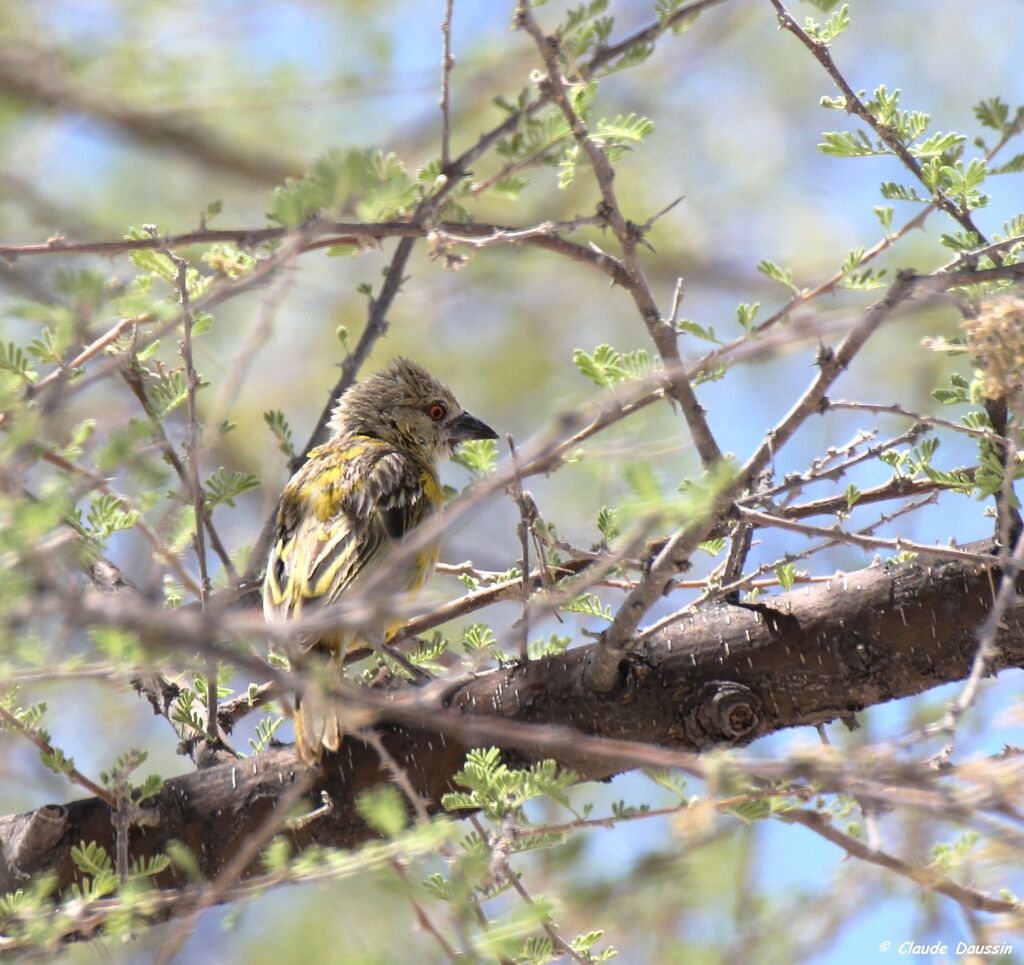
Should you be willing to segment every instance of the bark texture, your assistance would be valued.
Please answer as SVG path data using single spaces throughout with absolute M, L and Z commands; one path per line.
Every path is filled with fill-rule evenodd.
M 582 684 L 598 644 L 580 647 L 565 654 L 487 673 L 455 688 L 447 697 L 448 713 L 435 714 L 399 705 L 383 733 L 385 744 L 422 795 L 435 807 L 470 746 L 484 742 L 513 745 L 517 759 L 529 756 L 529 743 L 511 721 L 570 727 L 587 734 L 697 751 L 716 746 L 738 746 L 783 728 L 811 725 L 847 716 L 872 705 L 922 692 L 968 675 L 976 648 L 976 633 L 993 598 L 999 576 L 997 568 L 920 561 L 891 567 L 875 566 L 743 606 L 721 605 L 685 618 L 636 647 L 620 662 L 618 685 L 608 693 L 588 692 Z M 240 841 L 257 829 L 301 771 L 292 747 L 277 747 L 248 759 L 170 779 L 151 806 L 152 825 L 130 830 L 131 857 L 162 852 L 171 838 L 188 846 L 210 878 L 230 859 Z M 81 841 L 95 841 L 114 853 L 114 835 L 109 806 L 93 797 L 0 819 L 0 893 L 16 889 L 38 872 L 53 871 L 63 891 L 76 875 L 69 849 Z M 334 811 L 292 834 L 295 845 L 354 846 L 372 835 L 353 805 L 358 793 L 388 778 L 373 748 L 348 737 L 339 755 L 316 769 L 310 799 L 318 804 L 321 789 L 332 795 Z M 1020 606 L 1005 615 L 993 670 L 1024 666 L 1024 624 Z M 624 768 L 607 757 L 592 757 L 564 739 L 538 755 L 555 757 L 590 778 L 602 778 Z M 160 883 L 166 887 L 180 884 L 169 871 Z

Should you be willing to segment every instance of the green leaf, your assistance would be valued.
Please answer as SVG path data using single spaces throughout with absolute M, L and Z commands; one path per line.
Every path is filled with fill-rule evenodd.
M 329 257 L 343 257 L 354 256 L 360 253 L 364 249 L 357 243 L 354 242 L 350 244 L 340 244 L 332 246 L 326 249 L 325 254 Z
M 360 794 L 356 802 L 358 812 L 371 827 L 385 838 L 396 838 L 408 825 L 408 814 L 401 793 L 397 787 L 389 783 Z
M 373 151 L 371 162 L 371 173 L 372 181 L 361 200 L 356 207 L 356 212 L 359 218 L 365 221 L 374 222 L 394 219 L 408 210 L 416 203 L 418 197 L 416 185 L 406 172 L 402 163 L 395 154 Z
M 26 382 L 30 383 L 37 381 L 38 375 L 31 362 L 26 356 L 22 349 L 12 342 L 6 343 L 0 342 L 0 371 L 9 371 Z
M 634 114 L 616 116 L 613 120 L 600 119 L 590 132 L 590 139 L 602 147 L 609 160 L 615 162 L 634 144 L 642 142 L 654 129 L 653 120 Z M 564 190 L 574 181 L 578 160 L 582 156 L 579 143 L 573 143 L 566 146 L 559 162 L 559 187 Z M 586 112 L 577 108 L 577 114 L 583 116 Z
M 257 754 L 264 750 L 271 742 L 277 730 L 283 722 L 284 717 L 265 716 L 257 723 L 255 739 L 249 737 L 249 743 L 253 754 Z
M 423 885 L 433 896 L 445 901 L 451 901 L 453 897 L 448 881 L 439 873 L 435 873 L 430 875 L 427 879 L 423 881 Z
M 474 654 L 482 651 L 486 651 L 496 658 L 501 654 L 497 646 L 497 641 L 492 629 L 485 623 L 473 623 L 465 629 L 461 643 L 463 650 L 468 654 Z
M 989 174 L 998 174 L 1019 173 L 1024 171 L 1024 153 L 1019 153 L 999 166 L 989 170 Z
M 979 839 L 978 833 L 973 831 L 966 831 L 951 843 L 943 842 L 937 843 L 932 847 L 929 865 L 947 875 L 961 865 L 963 861 L 974 847 Z
M 825 154 L 841 157 L 855 157 L 884 155 L 892 152 L 880 143 L 875 143 L 861 130 L 853 132 L 823 132 L 822 136 L 823 140 L 817 147 Z
M 975 490 L 975 481 L 967 471 L 950 471 L 938 470 L 930 466 L 924 466 L 922 470 L 929 480 L 947 489 L 967 495 L 973 494 Z
M 854 484 L 850 484 L 844 492 L 844 494 L 846 501 L 846 510 L 848 514 L 851 511 L 854 505 L 858 502 L 862 495 L 859 489 Z
M 596 76 L 603 78 L 620 71 L 629 69 L 640 65 L 647 61 L 653 53 L 655 48 L 653 43 L 636 43 L 627 48 L 622 55 L 599 71 Z M 696 15 L 677 21 L 672 28 L 673 34 L 680 34 L 697 19 Z
M 524 189 L 529 185 L 528 179 L 521 176 L 508 176 L 496 182 L 488 188 L 487 193 L 497 197 L 512 201 L 516 200 Z
M 552 760 L 541 761 L 525 769 L 512 769 L 503 763 L 498 748 L 474 748 L 467 755 L 464 767 L 453 778 L 454 783 L 467 790 L 444 795 L 442 802 L 445 808 L 450 810 L 481 809 L 492 821 L 519 812 L 527 802 L 539 797 L 547 797 L 568 808 L 567 789 L 579 781 L 579 776 L 573 771 L 561 768 Z
M 204 487 L 206 494 L 206 505 L 210 509 L 222 504 L 235 508 L 235 499 L 242 494 L 259 486 L 260 482 L 259 478 L 253 474 L 241 471 L 228 470 L 222 467 L 206 480 Z
M 139 665 L 145 660 L 145 652 L 138 637 L 134 632 L 114 627 L 91 627 L 88 632 L 98 651 L 107 658 L 123 665 Z
M 954 133 L 936 133 L 923 142 L 909 148 L 911 155 L 918 157 L 930 157 L 940 155 L 947 151 L 952 150 L 965 142 L 966 136 Z
M 231 243 L 219 243 L 211 246 L 202 256 L 202 260 L 223 277 L 230 279 L 237 279 L 254 270 L 258 262 L 256 258 Z
M 528 645 L 528 659 L 535 660 L 548 656 L 558 655 L 566 652 L 572 642 L 572 638 L 568 636 L 562 636 L 552 633 L 548 638 L 531 641 Z
M 597 346 L 592 356 L 581 349 L 574 350 L 573 357 L 573 362 L 579 371 L 600 387 L 609 388 L 626 377 L 621 364 L 621 354 L 605 343 Z
M 268 217 L 286 227 L 298 227 L 315 217 L 341 215 L 347 207 L 354 207 L 359 218 L 368 221 L 386 220 L 395 217 L 412 206 L 417 201 L 417 186 L 396 156 L 376 150 L 334 150 L 317 159 L 303 179 L 289 179 L 272 193 Z
M 983 125 L 1001 133 L 1005 133 L 1009 112 L 1009 107 L 999 96 L 980 101 L 974 108 L 974 113 L 979 122 Z
M 449 811 L 478 809 L 478 805 L 476 800 L 472 795 L 462 792 L 449 792 L 442 795 L 442 804 L 445 809 Z
M 713 327 L 704 328 L 697 323 L 690 320 L 681 319 L 677 322 L 677 326 L 680 331 L 693 335 L 699 339 L 717 344 L 722 344 L 715 336 Z
M 617 515 L 616 510 L 603 505 L 598 513 L 597 526 L 603 538 L 606 543 L 610 542 L 620 535 L 620 530 L 617 519 Z
M 100 540 L 106 540 L 114 531 L 132 529 L 140 517 L 139 511 L 125 509 L 123 500 L 111 494 L 101 493 L 93 497 L 86 519 L 90 535 Z
M 261 856 L 264 867 L 271 873 L 284 874 L 289 870 L 289 862 L 292 856 L 292 848 L 288 839 L 283 836 L 277 836 L 263 852 Z
M 613 619 L 611 607 L 602 605 L 600 598 L 596 594 L 584 593 L 562 607 L 563 610 L 597 617 L 610 623 Z
M 696 386 L 709 382 L 714 382 L 723 379 L 732 365 L 732 363 L 719 360 L 712 363 L 709 368 L 704 368 L 693 378 L 693 385 Z
M 60 326 L 65 330 L 61 332 L 46 326 L 37 338 L 32 340 L 27 347 L 27 351 L 38 360 L 44 363 L 60 364 L 66 350 L 72 339 L 72 329 L 68 326 Z
M 689 0 L 656 0 L 655 8 L 659 21 L 662 25 L 666 24 L 676 12 L 680 10 Z
M 982 101 L 974 107 L 975 116 L 983 126 L 996 130 L 1004 139 L 1019 130 L 1024 118 L 1024 105 L 1017 108 L 1011 120 L 1010 113 L 1010 108 L 1000 97 L 996 96 Z
M 210 313 L 201 311 L 193 313 L 193 322 L 191 330 L 192 337 L 197 337 L 207 332 L 213 328 L 214 320 L 214 316 Z
M 643 771 L 645 776 L 664 789 L 685 800 L 687 781 L 679 773 L 671 771 L 666 768 L 648 768 Z
M 160 370 L 157 374 L 157 381 L 150 391 L 150 397 L 155 409 L 154 415 L 158 419 L 162 419 L 175 409 L 186 401 L 188 393 L 187 388 L 187 380 L 183 369 L 172 370 Z
M 754 325 L 755 319 L 760 307 L 759 303 L 756 302 L 752 303 L 742 303 L 736 307 L 737 319 L 744 332 L 749 334 Z
M 850 252 L 842 264 L 840 269 L 844 277 L 840 283 L 841 287 L 853 290 L 869 290 L 884 287 L 884 281 L 885 269 L 876 271 L 869 268 L 859 272 L 854 271 L 864 258 L 865 250 L 861 247 Z
M 941 165 L 939 186 L 966 210 L 972 210 L 986 206 L 990 198 L 978 190 L 987 177 L 987 162 L 983 159 L 972 159 L 966 167 L 959 159 L 953 165 Z
M 654 131 L 654 123 L 651 119 L 634 113 L 619 115 L 610 120 L 600 119 L 591 134 L 592 138 L 602 143 L 611 160 L 616 160 L 621 151 L 627 149 L 631 143 L 640 143 Z
M 135 800 L 137 804 L 157 795 L 163 789 L 164 781 L 160 775 L 156 774 L 149 774 L 139 788 Z
M 795 582 L 795 567 L 793 563 L 785 563 L 775 569 L 775 573 L 780 585 L 783 590 L 787 591 L 791 590 Z
M 811 18 L 805 19 L 804 31 L 814 40 L 821 43 L 828 44 L 838 37 L 849 25 L 850 21 L 848 5 L 844 4 L 840 9 L 829 16 L 824 24 L 820 25 Z
M 768 818 L 771 814 L 771 806 L 769 800 L 757 800 L 739 803 L 729 808 L 729 812 L 739 818 L 745 823 L 749 824 L 755 821 Z
M 888 200 L 896 200 L 909 201 L 921 203 L 928 203 L 930 200 L 919 195 L 914 187 L 910 187 L 892 182 L 883 182 L 880 188 L 882 196 Z
M 171 858 L 164 854 L 158 854 L 147 857 L 133 859 L 128 873 L 131 879 L 142 879 L 154 877 L 160 874 L 171 866 Z
M 89 418 L 77 424 L 72 430 L 68 444 L 60 452 L 65 458 L 71 460 L 75 459 L 82 454 L 84 444 L 92 435 L 96 426 L 96 420 Z
M 764 259 L 757 266 L 757 270 L 769 278 L 784 286 L 795 295 L 800 291 L 793 281 L 793 274 L 791 270 L 782 268 L 770 260 Z
M 630 379 L 641 378 L 650 372 L 652 367 L 647 351 L 637 350 L 623 354 L 607 344 L 600 344 L 595 349 L 592 356 L 581 349 L 574 350 L 573 361 L 579 371 L 601 387 L 610 388 L 620 382 Z
M 941 236 L 940 240 L 943 245 L 955 251 L 972 251 L 980 246 L 980 240 L 977 234 L 973 232 L 956 231 L 951 234 L 945 233 Z
M 572 940 L 571 944 L 574 950 L 581 952 L 587 951 L 602 938 L 604 933 L 601 929 L 584 934 L 578 936 Z
M 70 852 L 72 859 L 79 870 L 85 874 L 96 876 L 113 870 L 113 862 L 106 850 L 95 842 L 86 842 L 82 840 L 78 846 L 72 846 Z
M 498 451 L 496 440 L 490 439 L 470 440 L 462 443 L 452 456 L 452 461 L 470 471 L 476 479 L 487 475 L 494 471 L 496 464 Z
M 161 279 L 171 286 L 175 286 L 177 278 L 177 268 L 169 256 L 161 252 L 150 249 L 141 249 L 129 252 L 129 260 L 141 271 Z M 126 240 L 149 240 L 151 236 L 146 232 L 132 227 L 126 235 Z
M 609 0 L 593 0 L 569 10 L 564 21 L 558 31 L 563 47 L 572 58 L 582 57 L 597 47 L 605 45 L 611 32 L 613 22 L 611 17 L 599 17 L 607 8 Z
M 408 656 L 409 661 L 415 665 L 436 673 L 442 673 L 444 669 L 443 665 L 437 661 L 439 657 L 448 650 L 450 643 L 439 631 L 434 633 L 429 640 L 417 639 L 416 650 Z
M 282 410 L 268 410 L 263 413 L 263 418 L 278 442 L 280 451 L 290 459 L 295 458 L 295 451 L 292 438 L 292 430 Z

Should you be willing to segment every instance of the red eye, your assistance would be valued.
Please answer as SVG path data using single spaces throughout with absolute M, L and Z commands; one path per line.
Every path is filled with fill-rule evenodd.
M 426 412 L 433 422 L 438 422 L 445 418 L 447 414 L 447 408 L 442 402 L 432 403 Z

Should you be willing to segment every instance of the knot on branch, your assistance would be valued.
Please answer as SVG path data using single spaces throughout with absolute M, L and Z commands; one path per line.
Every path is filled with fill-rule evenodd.
M 33 812 L 15 816 L 0 823 L 5 841 L 0 843 L 0 891 L 13 891 L 21 881 L 27 880 L 52 857 L 51 851 L 64 836 L 68 823 L 68 813 L 65 807 L 58 805 L 46 805 Z
M 703 686 L 696 718 L 709 736 L 721 740 L 738 740 L 750 737 L 760 728 L 763 718 L 760 698 L 746 686 L 732 681 L 712 681 Z

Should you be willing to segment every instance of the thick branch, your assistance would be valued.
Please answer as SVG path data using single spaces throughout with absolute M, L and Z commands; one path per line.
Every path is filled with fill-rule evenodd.
M 992 601 L 993 569 L 953 563 L 875 566 L 745 607 L 727 605 L 689 616 L 657 633 L 623 657 L 616 689 L 596 694 L 580 684 L 596 646 L 484 674 L 455 685 L 446 698 L 447 711 L 409 691 L 400 692 L 386 714 L 392 724 L 382 732 L 387 749 L 434 810 L 470 745 L 492 743 L 514 748 L 524 757 L 552 756 L 594 780 L 642 763 L 670 763 L 672 751 L 701 751 L 716 746 L 739 746 L 782 728 L 813 725 L 968 676 L 976 647 L 976 633 Z M 147 826 L 131 831 L 131 857 L 161 853 L 172 838 L 190 847 L 205 876 L 213 879 L 303 773 L 291 747 L 279 747 L 252 758 L 169 780 L 148 811 Z M 38 872 L 53 871 L 62 890 L 74 877 L 70 846 L 93 840 L 113 850 L 110 805 L 92 798 L 0 819 L 0 893 L 17 888 Z M 335 759 L 314 770 L 310 794 L 316 802 L 325 790 L 334 804 L 330 814 L 290 833 L 296 845 L 353 846 L 373 836 L 353 806 L 358 793 L 388 778 L 374 749 L 352 737 Z M 1024 665 L 1024 620 L 1020 606 L 1005 616 L 992 670 Z M 168 871 L 160 883 L 171 889 L 185 885 Z M 580 733 L 607 740 L 585 740 Z

